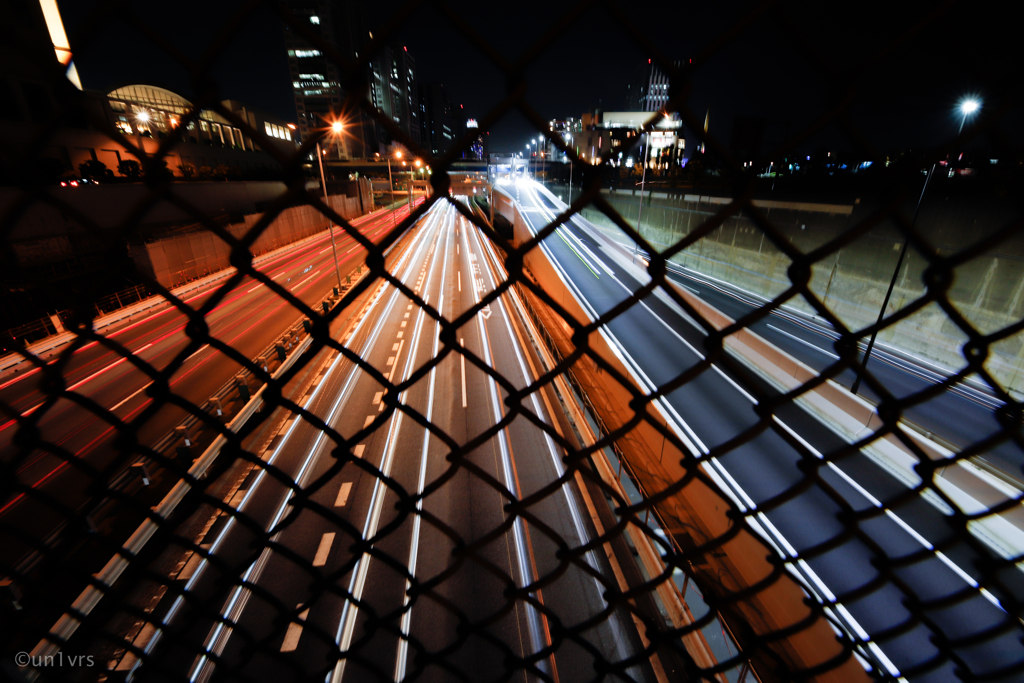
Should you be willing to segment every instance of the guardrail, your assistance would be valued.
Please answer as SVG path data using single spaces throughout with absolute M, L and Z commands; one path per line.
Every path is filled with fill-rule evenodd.
M 184 476 L 170 490 L 119 550 L 93 578 L 92 582 L 79 596 L 51 628 L 47 638 L 40 641 L 32 651 L 32 657 L 54 656 L 92 611 L 146 544 L 166 521 L 192 488 L 191 482 L 204 478 L 229 440 L 224 433 L 219 433 L 191 465 Z M 211 416 L 213 411 L 223 412 L 223 399 L 236 390 L 244 401 L 236 416 L 224 425 L 225 432 L 237 433 L 263 404 L 263 397 L 270 383 L 279 380 L 309 348 L 313 340 L 311 322 L 301 315 L 281 336 L 253 358 L 253 362 L 269 373 L 271 365 L 278 364 L 269 377 L 255 392 L 251 392 L 246 381 L 253 373 L 244 371 L 228 382 L 212 397 L 201 405 L 201 410 Z M 199 423 L 199 418 L 190 414 L 160 441 L 157 448 L 166 451 L 177 451 L 180 443 L 191 449 L 191 429 Z M 370 271 L 359 265 L 354 279 L 348 277 L 340 289 L 336 287 L 311 308 L 321 308 L 326 316 Z M 139 458 L 114 479 L 123 483 L 138 479 L 129 473 L 138 466 L 140 476 L 147 476 L 146 458 Z M 407 240 L 398 240 L 383 251 L 385 258 L 401 245 L 404 250 Z M 38 677 L 38 670 L 32 668 L 28 673 Z M 101 507 L 110 497 L 96 506 Z
M 703 562 L 689 565 L 695 581 L 705 595 L 713 596 L 716 605 L 760 677 L 778 669 L 780 659 L 792 674 L 830 669 L 817 680 L 868 680 L 864 669 L 852 655 L 855 635 L 837 638 L 838 624 L 827 617 L 817 592 L 783 563 L 768 540 L 740 514 L 729 494 L 697 463 L 700 457 L 666 436 L 677 433 L 657 403 L 645 403 L 637 420 L 635 398 L 646 393 L 623 362 L 620 353 L 602 333 L 593 333 L 588 338 L 589 351 L 574 364 L 576 380 L 605 424 L 605 434 L 626 432 L 616 439 L 624 462 L 629 466 L 647 500 L 651 500 L 677 552 L 683 557 L 701 556 Z M 563 307 L 563 314 L 589 324 L 590 317 L 552 261 L 537 246 L 523 256 L 523 275 Z M 556 313 L 547 314 L 548 304 L 526 288 L 525 300 L 540 313 L 539 319 L 564 359 L 579 356 L 578 345 Z M 498 190 L 495 209 L 512 222 L 517 247 L 535 238 L 521 215 L 516 200 Z M 629 380 L 629 387 L 612 379 L 611 375 Z

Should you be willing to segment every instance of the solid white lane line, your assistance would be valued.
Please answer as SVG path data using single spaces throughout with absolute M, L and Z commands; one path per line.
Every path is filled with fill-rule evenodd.
M 466 383 L 465 360 L 465 356 L 460 353 L 461 365 L 461 377 L 462 399 L 462 407 L 467 407 Z M 460 345 L 464 346 L 464 339 L 460 338 Z
M 404 610 L 401 622 L 401 632 L 403 637 L 399 637 L 393 680 L 400 682 L 405 680 L 408 650 L 408 638 L 411 626 L 411 608 L 409 593 L 411 581 L 407 578 L 403 606 Z M 416 576 L 420 530 L 422 515 L 416 514 L 413 520 L 413 527 L 408 564 L 409 572 L 412 577 Z M 426 467 L 428 458 L 430 431 L 425 428 L 421 449 L 421 457 L 417 489 L 417 494 L 422 494 L 425 486 Z M 426 418 L 428 422 L 433 419 L 432 410 L 434 401 L 437 366 L 431 368 Z M 433 342 L 432 357 L 437 357 L 441 326 L 435 321 L 435 332 Z M 447 269 L 447 260 L 443 259 L 441 282 L 443 287 Z M 443 294 L 439 299 L 437 308 L 439 316 L 443 310 Z M 416 503 L 417 512 L 422 511 L 423 502 L 421 497 Z M 446 230 L 446 240 L 451 238 L 451 232 Z
M 516 548 L 516 558 L 521 582 L 523 586 L 529 585 L 533 580 L 526 547 L 526 533 L 522 516 L 516 516 L 512 526 L 514 544 Z M 509 492 L 517 498 L 521 495 L 513 471 L 508 449 L 507 428 L 498 432 L 498 443 L 501 456 L 501 467 L 505 485 Z M 528 616 L 527 623 L 534 652 L 539 652 L 547 645 L 542 634 L 541 617 L 533 605 L 528 602 L 525 607 Z M 488 374 L 488 384 L 490 391 L 492 414 L 495 424 L 502 421 L 501 404 L 495 380 Z M 495 367 L 491 356 L 486 325 L 482 316 L 475 316 L 479 329 L 485 363 L 491 367 Z M 480 302 L 478 289 L 474 288 L 475 304 Z M 468 237 L 463 237 L 469 248 Z
M 312 566 L 317 567 L 325 566 L 329 554 L 335 537 L 335 532 L 327 532 L 322 537 L 314 558 L 312 562 Z M 346 497 L 347 499 L 347 490 Z
M 741 510 L 754 509 L 756 505 L 716 458 L 702 462 L 704 470 L 734 502 Z M 660 399 L 656 402 L 672 419 L 667 421 L 695 457 L 702 458 L 709 451 L 682 417 L 666 400 Z M 771 533 L 766 533 L 756 520 L 750 519 L 751 526 L 785 557 L 786 553 L 780 548 L 776 541 L 788 546 L 788 542 L 762 513 L 757 518 L 774 533 L 775 539 Z M 637 377 L 639 384 L 649 392 L 655 386 L 634 361 L 627 364 L 627 368 Z M 898 676 L 899 672 L 873 641 L 866 641 L 866 645 L 888 669 L 891 674 Z M 821 586 L 825 586 L 809 566 L 801 565 L 805 572 L 803 576 L 809 576 L 812 583 Z M 757 401 L 712 364 L 717 371 L 755 405 Z M 702 360 L 703 356 L 676 332 L 675 336 Z M 548 257 L 556 266 L 556 270 L 563 270 L 559 262 L 550 251 L 545 250 Z M 675 331 L 648 308 L 649 312 L 672 332 Z M 609 340 L 614 340 L 615 346 L 625 352 L 614 336 L 607 332 Z M 854 630 L 858 632 L 864 631 L 855 620 L 851 620 Z M 580 301 L 587 301 L 582 292 L 575 290 Z M 679 427 L 686 430 L 693 442 L 680 431 Z M 564 280 L 571 284 L 571 279 L 565 275 Z M 786 426 L 773 416 L 779 425 Z M 613 278 L 624 288 L 624 284 Z M 545 245 L 541 243 L 542 250 Z
M 257 561 L 250 565 L 241 578 L 241 584 L 237 584 L 221 613 L 235 622 L 248 599 L 249 593 L 244 587 L 244 583 L 257 580 L 270 556 L 270 549 L 266 547 Z M 221 620 L 212 630 L 204 644 L 206 652 L 198 657 L 191 670 L 189 680 L 193 683 L 201 677 L 209 677 L 207 665 L 211 664 L 211 654 L 220 656 L 233 629 Z M 380 333 L 398 298 L 397 289 L 385 305 L 385 311 L 373 326 L 363 348 L 364 354 L 373 348 Z M 353 367 L 329 412 L 328 423 L 334 421 L 342 405 L 347 402 L 353 385 L 358 378 L 357 368 Z M 308 452 L 296 479 L 302 485 L 310 464 L 325 438 L 325 433 L 320 431 L 313 446 Z M 405 279 L 409 277 L 414 254 L 424 247 L 423 243 L 413 249 L 409 249 L 398 261 L 397 268 L 406 263 Z M 210 549 L 215 554 L 237 518 L 232 516 L 223 528 Z M 290 437 L 297 423 L 294 419 L 280 446 L 269 454 L 268 464 L 275 461 Z M 267 530 L 276 527 L 290 505 L 290 498 L 284 498 Z M 266 473 L 267 469 L 262 467 L 239 508 L 243 507 L 248 499 L 253 495 Z M 178 595 L 168 612 L 165 623 L 170 623 L 184 602 L 184 598 Z M 185 589 L 190 590 L 208 564 L 205 558 L 196 573 L 186 584 Z M 163 630 L 159 630 L 143 650 L 148 654 L 154 648 L 160 639 Z M 381 288 L 368 309 L 372 310 L 385 298 L 385 289 Z M 313 395 L 309 397 L 304 407 L 308 409 L 326 383 L 320 383 Z M 366 315 L 357 323 L 353 338 L 371 317 Z M 333 372 L 344 357 L 337 353 L 329 372 Z M 281 532 L 276 532 L 272 538 L 277 539 Z
M 153 382 L 151 381 L 146 384 L 137 390 L 117 404 L 109 409 L 110 411 L 114 411 L 120 408 L 126 403 L 135 397 L 140 393 L 150 386 Z
M 322 271 L 318 270 L 291 288 L 290 291 L 294 291 L 303 285 L 314 277 Z
M 348 592 L 353 598 L 345 601 L 335 638 L 336 645 L 342 653 L 348 651 L 351 645 L 359 609 L 358 602 L 361 600 L 372 557 L 364 553 L 357 562 L 349 583 Z M 368 512 L 362 533 L 362 538 L 367 539 L 376 535 L 384 503 L 385 491 L 382 478 L 378 477 L 375 481 Z M 397 436 L 401 429 L 404 413 L 400 411 L 390 422 L 380 469 L 385 477 L 390 476 L 397 446 Z M 330 683 L 340 683 L 344 676 L 347 659 L 339 659 L 326 680 Z M 416 349 L 420 338 L 425 315 L 422 309 L 417 317 L 411 348 Z M 403 373 L 407 376 L 411 373 L 415 353 L 409 353 Z M 433 265 L 436 252 L 433 245 L 428 257 Z M 404 392 L 397 397 L 399 401 L 403 398 Z M 397 366 L 397 362 L 392 370 L 392 374 Z M 429 301 L 429 295 L 423 299 Z
M 187 358 L 186 358 L 184 362 L 187 362 L 200 353 L 210 346 L 209 344 L 205 344 L 194 352 Z
M 282 652 L 289 652 L 294 651 L 297 647 L 303 628 L 302 623 L 290 622 L 285 637 L 280 650 Z M 307 617 L 309 612 L 309 607 L 298 615 L 299 622 L 304 622 Z
M 342 507 L 346 505 L 352 486 L 352 482 L 345 482 L 341 484 L 339 492 L 335 502 L 335 507 Z
M 524 358 L 520 348 L 526 348 L 518 332 L 510 321 L 510 314 L 502 298 L 498 298 L 497 303 L 517 360 L 522 379 L 528 386 L 538 374 L 529 355 Z M 580 546 L 589 544 L 590 540 L 569 484 L 565 483 L 561 486 Z M 561 459 L 561 451 L 556 445 L 549 434 L 545 432 L 544 438 L 557 479 L 561 479 L 564 475 Z M 626 644 L 627 639 L 617 617 L 612 622 L 616 646 L 620 658 L 624 659 L 628 656 Z M 593 550 L 586 552 L 585 558 L 595 572 L 600 573 L 600 565 Z M 543 418 L 545 414 L 537 397 L 537 391 L 530 395 L 534 413 Z M 608 604 L 604 597 L 604 587 L 595 577 L 594 585 L 603 605 Z M 478 231 L 473 232 L 481 253 L 491 245 L 483 245 Z M 496 287 L 495 277 L 490 268 L 486 268 L 492 289 Z M 548 407 L 549 421 L 553 419 L 553 414 L 546 395 L 540 395 Z M 493 262 L 500 263 L 495 253 L 491 250 Z M 530 370 L 526 369 L 529 362 Z M 515 297 L 514 291 L 510 294 Z
M 392 366 L 391 372 L 389 373 L 388 378 L 390 383 L 393 379 L 394 373 L 397 366 L 397 359 L 401 356 L 401 351 L 404 345 L 404 339 L 399 344 L 399 348 L 395 356 L 390 358 L 388 364 Z M 403 321 L 402 325 L 404 326 L 405 322 Z
M 125 362 L 128 359 L 125 357 L 97 371 L 85 378 L 73 384 L 67 388 L 67 391 L 72 391 L 83 385 L 98 376 L 118 365 Z M 133 354 L 137 354 L 153 345 L 150 343 L 132 352 Z
M 792 339 L 834 359 L 839 359 L 839 356 L 817 346 L 812 343 L 798 337 L 772 325 L 768 324 L 767 327 Z

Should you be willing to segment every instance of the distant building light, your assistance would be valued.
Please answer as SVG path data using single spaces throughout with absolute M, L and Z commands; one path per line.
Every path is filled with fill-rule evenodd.
M 294 51 L 294 56 L 300 58 L 319 57 L 322 53 L 318 50 L 298 50 Z
M 477 120 L 473 119 L 467 119 L 466 123 L 466 127 L 469 128 L 478 128 L 478 124 Z
M 314 15 L 311 15 L 309 19 L 311 24 L 318 25 L 320 24 L 320 20 L 318 16 Z

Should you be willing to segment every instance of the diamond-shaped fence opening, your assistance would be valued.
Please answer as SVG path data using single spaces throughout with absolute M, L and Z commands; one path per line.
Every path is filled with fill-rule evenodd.
M 1006 107 L 995 107 L 934 149 L 887 164 L 857 122 L 865 75 L 911 37 L 934 29 L 941 7 L 838 72 L 789 8 L 767 4 L 741 16 L 685 64 L 652 44 L 637 17 L 615 3 L 585 3 L 550 22 L 517 62 L 502 57 L 468 17 L 444 3 L 409 3 L 351 55 L 319 27 L 339 14 L 321 2 L 243 2 L 195 60 L 124 5 L 102 5 L 71 39 L 86 45 L 111 21 L 156 46 L 191 78 L 195 102 L 159 88 L 130 85 L 102 97 L 73 88 L 70 53 L 37 42 L 57 6 L 16 10 L 23 27 L 10 40 L 26 78 L 5 81 L 3 232 L 8 327 L 0 370 L 0 446 L 4 672 L 22 680 L 891 680 L 1016 680 L 1024 669 L 1021 623 L 1021 331 L 1024 321 L 1019 208 L 998 189 L 990 206 L 961 192 L 951 152 L 966 139 L 1005 139 Z M 438 154 L 378 97 L 375 66 L 399 31 L 422 16 L 433 17 L 506 81 L 504 96 L 478 122 L 485 131 L 514 116 L 531 122 L 559 162 L 543 166 L 490 163 L 485 181 L 458 164 L 476 142 L 469 131 Z M 524 78 L 550 48 L 597 14 L 664 74 L 664 102 L 619 142 L 585 149 L 543 119 Z M 768 21 L 829 94 L 820 112 L 752 162 L 737 156 L 691 102 L 692 85 L 756 23 Z M 283 23 L 292 60 L 318 59 L 339 96 L 300 113 L 296 133 L 221 96 L 213 72 L 247 21 L 268 10 Z M 774 198 L 764 180 L 828 126 L 876 165 L 856 200 Z M 628 165 L 668 118 L 694 132 L 688 166 Z M 340 178 L 338 161 L 371 138 L 378 142 L 375 178 Z M 418 161 L 396 201 L 398 151 Z M 88 140 L 93 158 L 69 169 L 75 139 Z M 829 175 L 830 161 L 806 157 L 811 171 Z M 997 178 L 1000 187 L 1020 181 L 1013 168 Z M 923 200 L 942 190 L 944 205 Z

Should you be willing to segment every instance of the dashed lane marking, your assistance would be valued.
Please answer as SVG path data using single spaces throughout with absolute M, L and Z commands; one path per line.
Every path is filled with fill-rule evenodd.
M 352 488 L 352 482 L 342 482 L 335 504 L 335 507 L 344 507 L 346 504 Z
M 282 652 L 290 652 L 296 650 L 303 628 L 302 623 L 307 618 L 309 611 L 308 607 L 298 615 L 299 623 L 291 622 L 288 627 L 285 637 L 280 650 Z
M 336 534 L 335 532 L 327 532 L 322 537 L 311 566 L 320 567 L 325 565 Z

